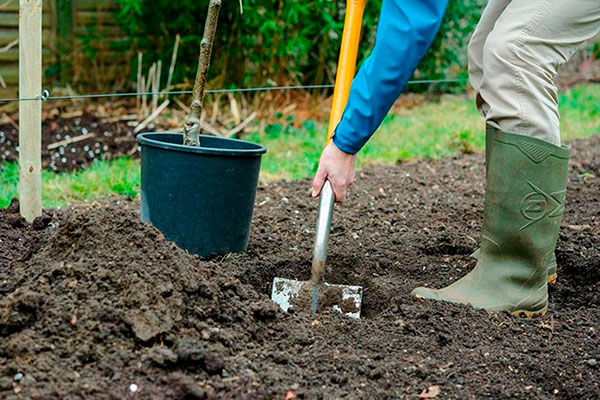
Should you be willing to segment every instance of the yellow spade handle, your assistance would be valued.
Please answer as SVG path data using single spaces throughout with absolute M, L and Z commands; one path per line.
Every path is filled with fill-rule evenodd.
M 347 6 L 341 46 L 336 76 L 332 106 L 331 110 L 327 135 L 327 143 L 329 143 L 334 130 L 340 121 L 347 101 L 349 96 L 351 85 L 355 72 L 359 41 L 363 16 L 366 0 L 347 0 Z

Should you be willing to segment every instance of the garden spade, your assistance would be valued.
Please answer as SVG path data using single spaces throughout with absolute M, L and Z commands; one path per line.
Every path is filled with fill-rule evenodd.
M 330 182 L 326 181 L 321 191 L 310 281 L 301 281 L 276 277 L 273 282 L 271 298 L 286 312 L 291 305 L 295 308 L 309 307 L 315 314 L 319 309 L 332 308 L 350 317 L 359 318 L 361 309 L 363 288 L 359 286 L 339 285 L 334 285 L 324 282 L 324 275 L 325 271 L 331 220 L 335 196 Z M 354 76 L 362 18 L 366 0 L 347 0 L 347 8 L 337 72 L 332 106 L 327 137 L 327 144 L 331 139 L 332 134 L 341 119 L 350 91 L 352 80 Z

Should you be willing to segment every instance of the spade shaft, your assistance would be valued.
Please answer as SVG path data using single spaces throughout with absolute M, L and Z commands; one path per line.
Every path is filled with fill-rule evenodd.
M 316 313 L 318 306 L 318 302 L 319 294 L 323 280 L 328 250 L 328 242 L 332 215 L 335 196 L 330 182 L 327 180 L 324 185 L 320 197 L 319 213 L 317 218 L 316 233 L 314 247 L 310 282 L 313 287 L 313 293 L 311 303 L 311 310 Z
M 328 248 L 328 241 L 334 202 L 335 198 L 330 182 L 326 181 L 322 189 L 320 200 L 319 212 L 317 220 L 315 241 L 314 246 L 312 267 L 311 276 L 311 283 L 318 286 L 323 280 L 324 270 L 326 263 Z
M 332 106 L 330 114 L 326 143 L 330 142 L 334 132 L 341 119 L 350 93 L 351 85 L 355 72 L 361 26 L 366 0 L 347 0 L 347 8 L 337 69 Z M 320 194 L 319 214 L 318 215 L 312 265 L 311 278 L 310 282 L 314 286 L 311 307 L 314 313 L 317 309 L 318 297 L 325 270 L 328 248 L 328 241 L 335 196 L 330 181 L 326 180 Z
M 312 312 L 316 314 L 320 297 L 323 297 L 323 306 L 330 307 L 352 318 L 359 318 L 362 301 L 362 287 L 346 285 L 332 285 L 325 282 L 324 276 L 328 250 L 328 241 L 335 196 L 331 183 L 327 179 L 321 191 L 313 254 L 313 258 L 310 281 L 301 281 L 275 277 L 273 282 L 271 298 L 286 312 L 293 305 L 303 306 L 304 302 L 304 294 L 308 295 Z M 327 135 L 327 144 L 331 139 L 334 131 L 342 117 L 344 109 L 350 93 L 351 84 L 354 77 L 362 19 L 366 0 L 346 0 L 347 6 L 333 99 Z

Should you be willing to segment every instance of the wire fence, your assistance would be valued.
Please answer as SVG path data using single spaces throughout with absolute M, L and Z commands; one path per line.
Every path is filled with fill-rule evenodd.
M 113 93 L 105 93 L 59 96 L 53 96 L 49 90 L 45 89 L 41 94 L 35 97 L 27 98 L 8 98 L 0 99 L 0 103 L 7 103 L 37 101 L 77 100 L 99 98 L 124 97 L 130 97 L 160 95 L 160 96 L 192 94 L 192 90 L 160 91 L 129 92 Z M 301 90 L 328 89 L 333 88 L 334 84 L 317 84 L 315 85 L 299 85 L 277 86 L 260 87 L 221 89 L 206 90 L 205 93 L 240 93 L 270 91 Z M 458 83 L 463 84 L 467 82 L 467 79 L 421 79 L 407 81 L 407 85 L 427 84 L 448 83 Z

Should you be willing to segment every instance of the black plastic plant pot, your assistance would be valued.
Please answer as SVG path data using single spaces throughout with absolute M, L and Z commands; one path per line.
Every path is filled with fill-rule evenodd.
M 183 135 L 168 133 L 143 133 L 136 137 L 141 146 L 141 221 L 153 223 L 168 239 L 173 241 L 180 247 L 201 257 L 244 251 L 247 246 L 257 187 L 261 158 L 266 151 L 265 147 L 245 141 L 207 136 L 201 136 L 202 147 L 182 145 Z

